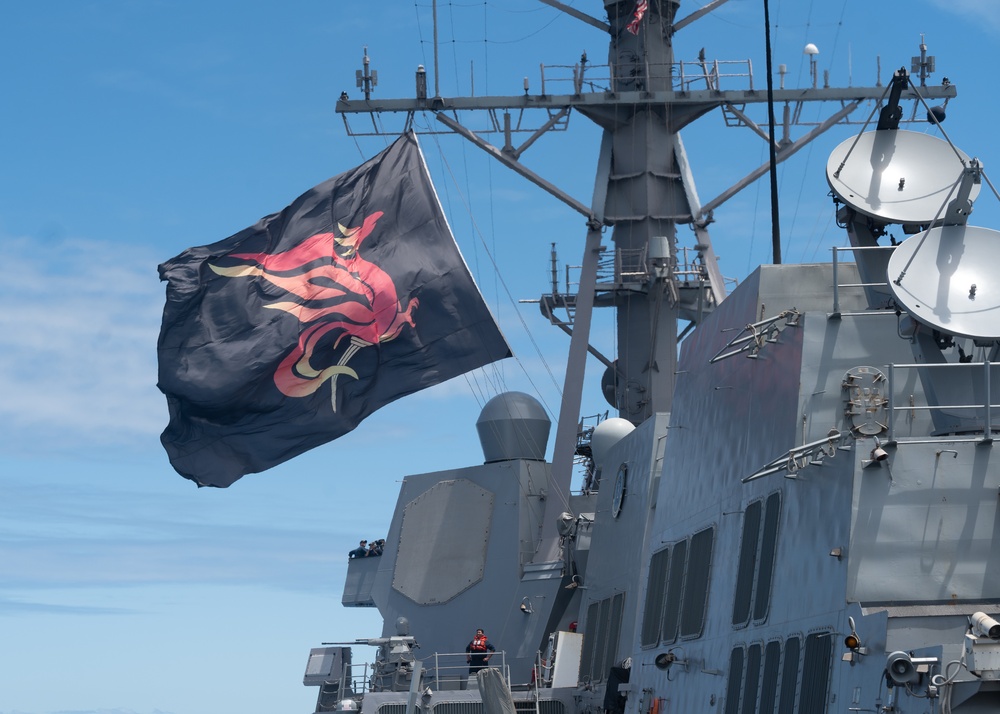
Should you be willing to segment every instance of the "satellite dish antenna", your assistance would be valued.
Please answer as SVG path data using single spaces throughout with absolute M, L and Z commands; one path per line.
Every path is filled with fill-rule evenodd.
M 971 161 L 970 157 L 943 140 L 931 135 L 899 130 L 870 131 L 845 141 L 835 148 L 828 159 L 827 176 L 829 184 L 839 199 L 859 213 L 886 223 L 927 225 L 946 213 L 945 204 L 951 202 L 959 194 L 959 187 Z M 980 191 L 980 184 L 974 183 L 967 198 L 973 202 Z
M 1000 339 L 1000 279 L 995 268 L 1000 262 L 1000 231 L 965 225 L 950 225 L 932 228 L 908 238 L 893 251 L 888 264 L 889 286 L 898 302 L 917 320 L 947 334 L 989 340 Z

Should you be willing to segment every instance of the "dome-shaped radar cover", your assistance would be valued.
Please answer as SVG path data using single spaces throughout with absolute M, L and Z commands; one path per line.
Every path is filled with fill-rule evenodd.
M 634 430 L 635 426 L 626 419 L 615 417 L 606 419 L 596 426 L 591 437 L 591 447 L 594 463 L 599 468 L 603 468 L 606 455 L 609 449 Z
M 486 463 L 517 459 L 544 460 L 551 423 L 541 404 L 533 396 L 520 392 L 505 392 L 491 399 L 483 408 L 476 424 L 483 450 Z

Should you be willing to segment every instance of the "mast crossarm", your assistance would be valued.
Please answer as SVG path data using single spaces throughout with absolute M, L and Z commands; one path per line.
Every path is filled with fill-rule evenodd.
M 715 88 L 695 91 L 623 92 L 600 91 L 570 95 L 534 95 L 414 99 L 360 100 L 340 99 L 336 105 L 336 112 L 342 115 L 348 136 L 370 136 L 395 135 L 413 127 L 416 112 L 450 113 L 457 120 L 460 112 L 485 111 L 491 116 L 490 126 L 479 133 L 505 132 L 504 123 L 498 120 L 497 113 L 510 112 L 518 115 L 518 121 L 508 129 L 512 133 L 536 133 L 541 125 L 548 131 L 564 131 L 568 126 L 567 116 L 573 108 L 606 128 L 626 119 L 642 108 L 658 108 L 671 104 L 671 131 L 677 131 L 714 109 L 721 108 L 751 128 L 758 125 L 751 121 L 741 106 L 766 103 L 766 93 L 751 90 L 719 90 Z M 801 110 L 806 102 L 831 101 L 854 105 L 880 99 L 884 93 L 881 87 L 867 88 L 820 88 L 775 90 L 775 102 L 795 107 L 790 124 L 807 126 L 812 123 L 799 121 Z M 957 96 L 956 86 L 950 84 L 934 87 L 921 87 L 921 95 L 924 100 L 947 100 Z M 380 128 L 376 118 L 383 114 L 405 114 L 403 129 Z M 352 114 L 370 114 L 373 130 L 352 128 L 347 118 Z M 902 100 L 919 100 L 920 96 L 912 88 L 902 93 Z M 536 124 L 524 120 L 529 114 L 533 116 L 543 110 L 547 116 Z M 423 134 L 447 133 L 424 129 Z
M 732 104 L 767 103 L 766 93 L 750 89 L 734 90 L 705 89 L 685 91 L 660 91 L 590 92 L 577 95 L 530 95 L 434 98 L 424 99 L 338 100 L 335 110 L 339 114 L 389 113 L 427 111 L 455 111 L 496 109 L 514 111 L 525 109 L 555 109 L 579 107 L 619 107 L 632 109 L 638 107 L 702 105 L 717 107 Z M 791 103 L 821 101 L 861 102 L 880 98 L 884 93 L 883 88 L 873 87 L 785 89 L 774 90 L 774 103 Z M 920 95 L 911 89 L 902 92 L 901 100 L 932 99 L 952 99 L 958 95 L 955 85 L 947 85 L 922 87 Z

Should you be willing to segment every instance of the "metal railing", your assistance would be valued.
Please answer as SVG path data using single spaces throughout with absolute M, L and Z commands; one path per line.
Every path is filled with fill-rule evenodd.
M 729 89 L 743 89 L 754 90 L 752 62 L 747 60 L 680 61 L 671 64 L 642 62 L 611 64 L 540 65 L 541 94 L 576 94 L 614 91 L 634 82 L 640 82 L 645 88 L 649 85 L 668 86 L 674 91 L 683 92 L 709 87 L 720 91 L 725 79 Z
M 979 441 L 988 442 L 992 441 L 992 410 L 1000 405 L 992 403 L 991 368 L 1000 366 L 998 362 L 982 361 L 984 362 L 952 363 L 893 364 L 887 365 L 888 379 L 887 411 L 888 415 L 887 434 L 890 442 L 896 442 L 895 417 L 896 412 L 910 412 L 914 415 L 916 411 L 938 412 L 966 410 L 975 410 L 982 415 L 982 438 L 957 439 L 963 441 Z M 895 404 L 896 371 L 909 369 L 928 370 L 966 370 L 971 373 L 977 369 L 982 369 L 982 386 L 981 391 L 983 399 L 974 403 L 923 405 L 912 404 L 901 406 Z M 977 420 L 978 414 L 970 418 Z M 935 439 L 927 441 L 939 441 Z
M 852 253 L 873 251 L 890 252 L 894 250 L 896 246 L 873 246 L 843 247 L 833 246 L 832 251 L 833 303 L 833 314 L 837 316 L 843 316 L 840 307 L 840 288 L 875 288 L 880 287 L 889 288 L 888 281 L 869 283 L 848 283 L 840 284 L 839 279 L 839 267 L 838 252 L 848 252 Z M 882 314 L 895 314 L 891 311 L 879 310 L 846 314 L 852 316 Z
M 469 664 L 466 660 L 467 652 L 433 653 L 428 658 L 421 658 L 418 666 L 403 664 L 398 669 L 382 670 L 374 663 L 366 663 L 358 665 L 345 665 L 340 678 L 340 691 L 359 697 L 369 692 L 390 691 L 407 691 L 396 687 L 387 686 L 387 682 L 397 682 L 396 672 L 404 672 L 404 678 L 414 671 L 421 679 L 421 686 L 430 686 L 435 690 L 462 690 L 467 688 L 469 679 L 474 679 L 469 672 Z M 488 667 L 500 669 L 506 680 L 510 682 L 510 670 L 504 650 L 492 653 Z
M 469 665 L 466 661 L 467 652 L 458 653 L 435 653 L 430 657 L 422 660 L 425 668 L 424 681 L 436 689 L 463 689 L 467 680 L 473 678 L 469 672 Z M 491 655 L 491 660 L 499 656 L 499 665 L 495 665 L 492 661 L 486 666 L 500 669 L 506 681 L 510 682 L 510 675 L 509 666 L 506 661 L 505 651 L 499 650 Z
M 603 251 L 598 263 L 597 274 L 597 283 L 622 285 L 626 283 L 645 282 L 654 276 L 656 267 L 650 259 L 648 245 L 640 248 Z M 704 263 L 689 254 L 697 252 L 686 246 L 677 246 L 677 256 L 666 259 L 670 267 L 670 273 L 681 287 L 703 285 L 708 278 Z M 583 266 L 566 264 L 564 280 L 566 294 L 573 294 L 580 283 L 579 275 Z M 726 285 L 736 285 L 736 279 L 726 278 Z

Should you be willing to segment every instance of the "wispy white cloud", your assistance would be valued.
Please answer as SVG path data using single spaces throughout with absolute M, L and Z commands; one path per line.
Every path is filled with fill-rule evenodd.
M 108 709 L 103 708 L 101 709 L 84 709 L 62 710 L 50 713 L 52 714 L 142 714 L 132 709 L 124 709 L 120 708 Z M 159 710 L 153 710 L 150 714 L 170 714 Z M 27 712 L 10 712 L 10 714 L 30 714 Z M 2 711 L 0 714 L 4 714 Z
M 1000 31 L 1000 4 L 993 0 L 930 0 L 935 7 L 942 11 L 958 15 L 978 26 L 987 28 L 993 31 Z
M 110 587 L 164 584 L 222 584 L 259 585 L 281 589 L 321 592 L 336 589 L 335 572 L 342 578 L 346 570 L 346 549 L 339 568 L 334 568 L 334 553 L 316 547 L 321 534 L 254 527 L 217 527 L 205 525 L 191 528 L 185 533 L 157 534 L 152 530 L 133 538 L 117 536 L 87 536 L 0 540 L 4 544 L 5 557 L 0 576 L 6 587 L 21 590 Z M 0 602 L 0 613 L 9 614 L 11 602 Z
M 35 615 L 65 615 L 76 616 L 97 615 L 101 616 L 129 614 L 131 611 L 125 609 L 93 606 L 67 605 L 26 601 L 14 598 L 0 598 L 0 616 Z
M 155 347 L 164 290 L 158 284 L 155 259 L 145 248 L 81 240 L 42 241 L 20 238 L 5 240 L 5 279 L 0 285 L 0 383 L 0 418 L 4 423 L 5 446 L 25 450 L 54 446 L 67 447 L 83 441 L 92 446 L 120 444 L 136 438 L 153 436 L 163 427 L 165 408 L 156 389 Z
M 0 505 L 0 579 L 5 591 L 0 601 L 0 616 L 51 606 L 36 594 L 74 589 L 114 588 L 180 584 L 226 584 L 308 592 L 329 591 L 345 573 L 348 550 L 355 536 L 354 529 L 383 523 L 383 518 L 361 516 L 363 525 L 350 518 L 332 527 L 320 517 L 321 507 L 306 504 L 276 481 L 252 483 L 240 493 L 201 492 L 171 478 L 130 481 L 89 476 L 83 478 L 61 477 L 8 479 Z M 266 509 L 253 508 L 264 492 L 273 494 Z M 364 504 L 355 509 L 363 515 L 370 507 Z M 76 608 L 76 602 L 59 605 Z M 90 614 L 110 614 L 96 609 Z

